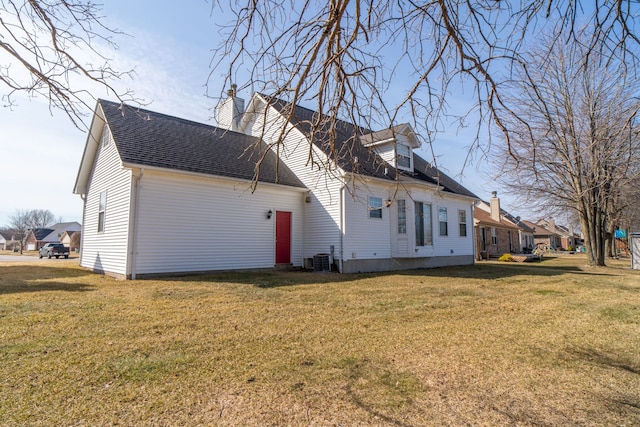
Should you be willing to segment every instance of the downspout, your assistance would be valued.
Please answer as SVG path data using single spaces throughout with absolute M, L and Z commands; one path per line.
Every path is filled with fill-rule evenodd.
M 144 174 L 144 168 L 140 168 L 139 173 L 133 173 L 134 186 L 133 184 L 134 198 L 130 218 L 133 218 L 133 223 L 131 228 L 129 237 L 130 243 L 130 275 L 131 281 L 136 279 L 137 238 L 138 218 L 139 197 L 140 181 Z
M 477 240 L 476 232 L 474 224 L 474 216 L 475 206 L 476 202 L 474 201 L 471 205 L 471 215 L 472 233 L 473 259 L 475 265 L 477 258 L 477 243 L 476 238 Z M 480 230 L 480 227 L 478 227 L 478 230 Z
M 343 184 L 340 189 L 340 235 L 339 244 L 340 252 L 339 269 L 341 274 L 344 272 L 343 267 L 344 254 L 343 251 L 343 246 L 344 226 L 346 221 L 344 209 L 345 205 L 344 195 L 345 185 L 347 184 Z
M 87 195 L 85 194 L 80 194 L 80 197 L 83 202 L 83 209 L 82 226 L 81 230 L 80 239 L 81 239 L 79 248 L 80 254 L 79 265 L 82 266 L 83 251 L 84 243 L 85 232 L 84 228 L 86 223 L 86 211 Z

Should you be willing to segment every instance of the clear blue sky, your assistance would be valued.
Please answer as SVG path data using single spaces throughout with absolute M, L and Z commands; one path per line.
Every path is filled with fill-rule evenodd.
M 118 52 L 109 52 L 116 68 L 125 69 L 136 68 L 136 78 L 121 80 L 116 86 L 133 90 L 137 96 L 150 102 L 149 109 L 163 113 L 212 124 L 213 108 L 216 101 L 205 96 L 213 48 L 217 46 L 220 37 L 213 21 L 222 22 L 226 18 L 217 11 L 211 12 L 211 4 L 202 0 L 182 2 L 112 0 L 104 4 L 103 12 L 108 26 L 117 28 L 129 34 L 115 39 L 119 47 Z M 12 110 L 0 107 L 0 156 L 2 167 L 0 183 L 0 226 L 8 225 L 10 215 L 17 209 L 48 209 L 65 220 L 82 222 L 82 200 L 72 192 L 86 139 L 86 131 L 75 128 L 63 112 L 54 110 L 50 112 L 45 100 L 17 97 L 18 106 Z M 463 166 L 466 150 L 474 135 L 473 128 L 460 135 L 453 129 L 437 136 L 434 147 L 441 168 L 483 199 L 488 199 L 494 186 L 480 170 L 487 169 L 485 164 L 466 165 L 464 176 L 458 176 Z M 222 76 L 214 76 L 210 83 L 209 94 L 215 96 L 223 91 Z M 113 99 L 101 89 L 92 89 L 95 97 Z M 450 99 L 450 104 L 465 109 L 464 100 Z M 252 94 L 248 92 L 238 94 L 247 100 Z M 430 161 L 430 153 L 424 151 L 422 155 Z M 525 217 L 527 212 L 511 212 Z M 88 114 L 85 123 L 91 122 Z

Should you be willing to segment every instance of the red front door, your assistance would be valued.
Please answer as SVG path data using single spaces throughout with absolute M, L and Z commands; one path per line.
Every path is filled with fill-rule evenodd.
M 291 264 L 291 212 L 276 211 L 276 264 Z

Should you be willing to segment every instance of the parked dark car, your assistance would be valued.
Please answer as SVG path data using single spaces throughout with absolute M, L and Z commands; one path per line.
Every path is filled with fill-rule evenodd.
M 69 248 L 60 243 L 46 243 L 39 251 L 39 258 L 43 258 L 45 256 L 49 258 L 49 259 L 53 257 L 58 258 L 63 255 L 66 260 L 69 256 Z

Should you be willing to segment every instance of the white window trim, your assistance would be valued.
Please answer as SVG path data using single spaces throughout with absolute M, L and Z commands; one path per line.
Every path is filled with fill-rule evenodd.
M 105 227 L 106 213 L 107 195 L 107 191 L 105 190 L 99 193 L 98 208 L 98 225 L 97 229 L 98 233 L 104 233 Z
M 397 211 L 398 219 L 397 230 L 397 234 L 402 235 L 407 235 L 407 216 L 406 201 L 403 199 L 399 199 L 397 202 Z M 401 211 L 404 216 L 402 219 L 400 215 Z M 403 225 L 403 231 L 401 231 L 401 225 Z M 400 222 L 403 221 L 403 224 Z M 401 208 L 402 205 L 402 210 Z
M 399 169 L 410 170 L 412 169 L 412 148 L 407 145 L 399 143 L 396 143 L 396 165 Z M 399 159 L 402 157 L 408 159 L 408 165 L 401 165 Z
M 468 237 L 467 222 L 467 214 L 466 210 L 460 209 L 458 211 L 458 216 L 459 228 L 458 226 L 459 237 Z M 459 226 L 464 225 L 465 232 L 464 236 L 460 234 L 461 227 Z M 464 214 L 464 218 L 461 218 L 461 214 Z M 465 219 L 462 222 L 461 219 Z
M 433 207 L 432 203 L 425 202 L 417 200 L 418 201 L 414 201 L 414 224 L 415 222 L 415 218 L 418 214 L 416 207 L 417 202 L 422 204 L 423 213 L 422 217 L 423 223 L 423 236 L 424 244 L 419 245 L 417 239 L 417 230 L 414 230 L 416 235 L 416 239 L 415 244 L 416 248 L 421 247 L 433 247 L 434 243 L 433 228 Z M 424 223 L 424 217 L 425 219 L 424 210 L 424 206 L 429 206 L 429 211 L 430 215 L 429 217 L 430 241 L 431 242 L 427 241 L 427 236 L 425 232 L 427 228 Z
M 447 207 L 438 207 L 438 220 L 439 236 L 442 237 L 448 237 L 449 235 L 448 230 L 449 232 L 448 225 L 448 212 Z M 446 233 L 444 234 L 442 233 L 442 229 L 441 224 L 443 223 L 447 224 L 446 225 Z M 442 221 L 440 216 L 443 211 L 444 211 L 445 217 L 445 221 Z

